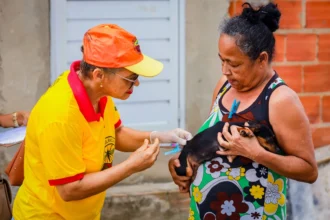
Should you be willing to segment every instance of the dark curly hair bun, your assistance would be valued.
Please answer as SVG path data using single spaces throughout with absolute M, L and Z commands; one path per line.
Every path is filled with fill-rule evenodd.
M 279 21 L 281 16 L 281 12 L 278 9 L 276 4 L 272 3 L 270 3 L 266 5 L 261 7 L 257 10 L 256 10 L 252 7 L 250 3 L 245 3 L 241 6 L 244 7 L 241 17 L 246 19 L 252 23 L 255 24 L 261 22 L 265 24 L 271 32 L 275 32 L 279 27 Z

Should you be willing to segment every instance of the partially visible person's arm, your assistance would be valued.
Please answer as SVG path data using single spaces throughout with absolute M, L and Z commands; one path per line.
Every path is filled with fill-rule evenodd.
M 0 115 L 0 127 L 8 128 L 9 127 L 16 127 L 17 124 L 19 126 L 23 126 L 26 125 L 28 120 L 29 116 L 30 113 L 25 111 L 19 111 L 17 112 L 16 113 L 16 121 L 17 123 L 15 126 L 15 118 L 14 113 L 2 115 Z
M 228 149 L 227 151 L 218 151 L 217 153 L 221 155 L 240 155 L 251 159 L 269 168 L 279 174 L 295 180 L 312 183 L 316 180 L 318 175 L 317 166 L 314 154 L 314 145 L 313 145 L 309 122 L 302 105 L 297 95 L 288 87 L 282 86 L 275 90 L 270 99 L 269 108 L 269 118 L 280 147 L 285 151 L 285 156 L 280 155 L 269 152 L 262 148 L 255 137 L 251 138 L 245 138 L 241 137 L 235 128 L 231 126 L 231 134 L 225 130 L 229 128 L 226 124 L 222 133 L 228 142 L 221 138 L 221 132 L 218 137 L 220 145 Z

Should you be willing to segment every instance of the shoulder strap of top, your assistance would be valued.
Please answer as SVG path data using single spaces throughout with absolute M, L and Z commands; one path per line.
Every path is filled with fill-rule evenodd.
M 264 98 L 265 106 L 267 114 L 267 120 L 270 124 L 269 119 L 269 103 L 270 97 L 275 90 L 279 87 L 284 85 L 287 86 L 283 80 L 284 79 L 281 79 L 275 71 L 275 73 L 274 75 L 267 85 L 263 93 L 264 94 L 262 98 Z
M 229 82 L 227 81 L 225 81 L 225 82 L 219 90 L 218 92 L 218 96 L 220 93 L 224 94 L 231 86 Z
M 269 98 L 274 91 L 279 87 L 283 85 L 286 85 L 284 81 L 280 78 L 276 72 L 275 73 L 274 75 L 267 85 L 265 89 L 265 99 L 266 101 L 270 99 Z

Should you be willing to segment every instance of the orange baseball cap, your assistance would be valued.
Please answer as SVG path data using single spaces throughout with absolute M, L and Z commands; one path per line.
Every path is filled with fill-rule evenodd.
M 147 77 L 152 77 L 158 75 L 162 71 L 163 67 L 162 63 L 142 53 L 136 36 L 133 35 L 117 25 L 113 24 L 101 24 L 90 29 L 85 33 L 83 41 L 84 50 L 83 55 L 84 61 L 94 66 L 109 68 L 125 68 L 139 75 Z

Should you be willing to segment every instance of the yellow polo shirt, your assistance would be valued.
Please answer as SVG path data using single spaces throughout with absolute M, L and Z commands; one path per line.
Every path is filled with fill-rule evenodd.
M 27 128 L 24 163 L 24 170 L 25 178 L 23 184 L 20 188 L 14 202 L 13 213 L 15 220 L 35 219 L 39 220 L 66 219 L 92 220 L 100 218 L 100 214 L 105 198 L 105 192 L 81 200 L 66 202 L 61 198 L 55 186 L 83 179 L 85 174 L 100 171 L 106 167 L 111 167 L 115 148 L 115 129 L 121 125 L 121 121 L 113 101 L 110 97 L 103 97 L 99 102 L 100 113 L 96 113 L 76 72 L 81 62 L 77 61 L 72 64 L 69 71 L 63 73 L 40 99 L 31 112 Z

